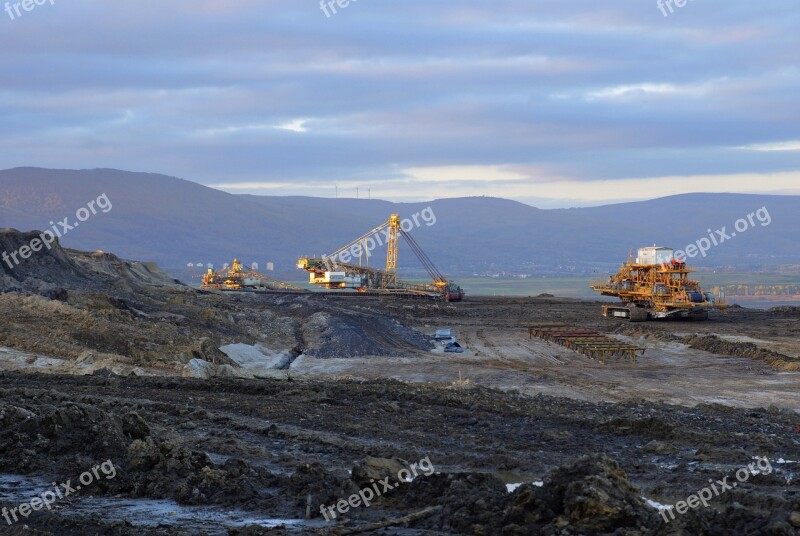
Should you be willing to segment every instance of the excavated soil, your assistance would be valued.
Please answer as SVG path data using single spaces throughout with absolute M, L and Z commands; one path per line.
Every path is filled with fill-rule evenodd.
M 440 510 L 392 533 L 414 534 L 677 534 L 734 534 L 742 526 L 757 527 L 760 534 L 793 534 L 792 520 L 800 515 L 795 475 L 800 457 L 800 430 L 796 413 L 772 408 L 741 410 L 720 406 L 679 407 L 653 403 L 599 404 L 547 397 L 523 397 L 485 388 L 403 384 L 398 382 L 161 379 L 7 373 L 0 375 L 1 472 L 14 475 L 43 474 L 48 481 L 67 482 L 94 464 L 111 459 L 117 469 L 116 478 L 95 483 L 88 492 L 95 496 L 174 500 L 180 506 L 234 507 L 258 518 L 295 520 L 281 529 L 289 533 L 328 533 L 335 527 L 351 527 L 441 506 Z M 359 464 L 369 457 L 429 460 L 436 471 L 388 492 L 370 508 L 355 508 L 337 524 L 320 522 L 320 509 L 358 491 Z M 174 534 L 181 527 L 147 527 L 135 515 L 122 524 L 104 519 L 103 512 L 74 514 L 66 502 L 57 513 L 38 511 L 25 524 L 56 534 Z M 667 524 L 647 500 L 670 505 L 751 462 L 752 456 L 767 456 L 774 470 L 714 499 L 710 508 L 694 510 Z M 4 492 L 3 506 L 17 505 Z M 505 484 L 523 483 L 509 494 Z M 313 519 L 304 521 L 308 505 Z M 226 533 L 221 527 L 208 533 Z

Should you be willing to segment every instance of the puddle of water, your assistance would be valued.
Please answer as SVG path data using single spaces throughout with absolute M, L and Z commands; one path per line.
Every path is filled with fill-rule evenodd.
M 202 531 L 214 535 L 226 535 L 228 527 L 240 527 L 248 525 L 258 525 L 269 528 L 283 525 L 292 528 L 309 530 L 324 526 L 324 522 L 299 519 L 285 519 L 261 517 L 249 512 L 239 510 L 202 506 L 182 506 L 171 500 L 149 499 L 135 499 L 108 497 L 92 497 L 88 495 L 75 495 L 57 502 L 52 506 L 60 508 L 59 513 L 66 517 L 98 516 L 107 521 L 125 520 L 134 525 L 150 527 L 167 526 L 179 526 L 183 529 Z M 12 504 L 28 503 L 34 497 L 53 488 L 50 482 L 40 477 L 13 475 L 0 475 L 0 501 Z

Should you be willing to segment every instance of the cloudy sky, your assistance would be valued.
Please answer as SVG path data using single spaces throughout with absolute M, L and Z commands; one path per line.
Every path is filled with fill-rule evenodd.
M 174 175 L 231 192 L 334 197 L 366 196 L 401 201 L 479 195 L 506 197 L 543 207 L 581 206 L 698 191 L 800 194 L 800 12 L 797 0 L 690 0 L 684 7 L 658 8 L 656 0 L 352 0 L 347 8 L 324 7 L 315 0 L 50 0 L 18 15 L 12 1 L 0 15 L 0 167 L 33 166 L 60 168 L 109 167 Z

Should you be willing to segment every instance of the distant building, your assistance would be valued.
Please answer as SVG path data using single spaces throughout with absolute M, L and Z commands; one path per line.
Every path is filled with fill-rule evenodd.
M 268 262 L 266 265 L 266 270 L 269 271 L 274 271 L 274 263 L 272 262 Z

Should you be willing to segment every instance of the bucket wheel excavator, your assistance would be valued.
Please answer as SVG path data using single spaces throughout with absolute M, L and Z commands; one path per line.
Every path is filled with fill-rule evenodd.
M 297 268 L 309 271 L 309 282 L 330 290 L 343 289 L 351 289 L 364 293 L 375 293 L 436 298 L 448 301 L 459 301 L 463 299 L 464 293 L 460 286 L 445 278 L 412 236 L 402 228 L 399 214 L 392 214 L 387 221 L 332 253 L 321 258 L 305 257 L 298 259 Z M 399 242 L 401 236 L 431 277 L 431 283 L 412 283 L 399 280 L 397 275 Z M 369 267 L 370 251 L 385 243 L 387 247 L 386 263 L 384 268 Z
M 631 255 L 616 274 L 611 275 L 608 280 L 594 283 L 591 288 L 605 296 L 618 297 L 622 303 L 618 305 L 603 305 L 602 310 L 604 316 L 630 319 L 631 322 L 642 322 L 650 319 L 667 318 L 686 318 L 694 320 L 708 320 L 709 311 L 715 309 L 723 310 L 727 307 L 724 296 L 716 296 L 712 293 L 703 291 L 699 282 L 688 277 L 696 270 L 688 268 L 684 260 L 676 259 L 671 248 L 653 246 L 639 249 L 638 257 L 634 260 Z

